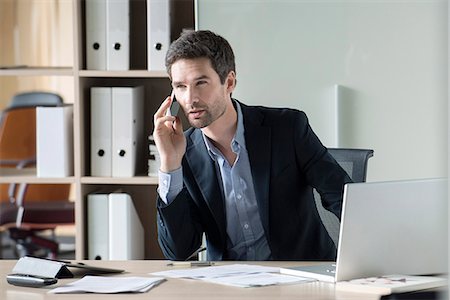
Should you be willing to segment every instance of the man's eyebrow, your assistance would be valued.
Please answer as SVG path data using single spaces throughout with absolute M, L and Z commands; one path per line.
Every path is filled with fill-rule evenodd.
M 209 79 L 210 77 L 206 75 L 201 75 L 201 76 L 194 78 L 194 82 L 195 81 L 206 79 Z M 180 81 L 174 81 L 171 83 L 175 86 L 184 84 L 184 82 Z

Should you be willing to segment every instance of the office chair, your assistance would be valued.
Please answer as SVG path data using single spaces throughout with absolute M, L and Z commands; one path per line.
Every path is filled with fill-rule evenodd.
M 9 236 L 16 246 L 16 251 L 20 257 L 27 254 L 38 255 L 39 252 L 44 252 L 47 257 L 55 258 L 59 249 L 59 244 L 54 238 L 54 231 L 58 225 L 69 224 L 74 224 L 74 203 L 68 200 L 70 192 L 70 184 L 42 184 L 12 183 L 8 185 L 4 184 L 0 185 L 0 226 L 3 231 L 9 231 Z M 34 167 L 36 162 L 36 106 L 56 106 L 62 104 L 62 98 L 56 94 L 39 92 L 30 92 L 16 95 L 9 105 L 2 113 L 0 117 L 0 168 L 15 168 L 20 169 Z M 52 238 L 43 237 L 41 233 L 50 229 L 52 233 Z
M 368 159 L 374 155 L 374 151 L 370 149 L 360 149 L 338 148 L 329 148 L 328 151 L 338 163 L 347 173 L 353 182 L 366 182 Z M 338 218 L 332 213 L 323 208 L 319 194 L 314 188 L 314 197 L 319 214 L 324 225 L 337 248 L 339 237 L 339 231 L 340 223 Z

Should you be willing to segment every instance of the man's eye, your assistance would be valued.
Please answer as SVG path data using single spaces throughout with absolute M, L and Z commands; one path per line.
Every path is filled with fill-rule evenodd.
M 202 85 L 207 83 L 207 81 L 199 81 L 198 80 L 197 85 Z

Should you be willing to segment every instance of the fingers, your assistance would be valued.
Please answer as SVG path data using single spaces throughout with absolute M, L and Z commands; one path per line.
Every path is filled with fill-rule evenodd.
M 173 128 L 176 134 L 181 135 L 183 135 L 183 128 L 181 120 L 179 117 L 176 117 L 176 119 L 173 123 Z
M 172 96 L 168 96 L 162 103 L 160 107 L 159 107 L 154 116 L 154 117 L 156 121 L 156 118 L 164 117 L 172 102 Z

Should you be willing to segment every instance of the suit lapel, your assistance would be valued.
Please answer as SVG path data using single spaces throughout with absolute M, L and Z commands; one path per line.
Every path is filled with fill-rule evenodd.
M 222 194 L 219 186 L 214 163 L 209 155 L 203 140 L 203 138 L 200 130 L 195 130 L 190 136 L 192 143 L 187 149 L 185 156 L 194 176 L 194 178 L 209 208 L 215 219 L 220 230 L 224 236 L 226 232 L 225 211 Z
M 241 104 L 244 122 L 246 146 L 248 153 L 255 192 L 262 224 L 266 233 L 266 237 L 269 242 L 269 194 L 271 155 L 271 128 L 262 124 L 264 116 L 257 110 Z M 251 113 L 248 112 L 252 109 Z

